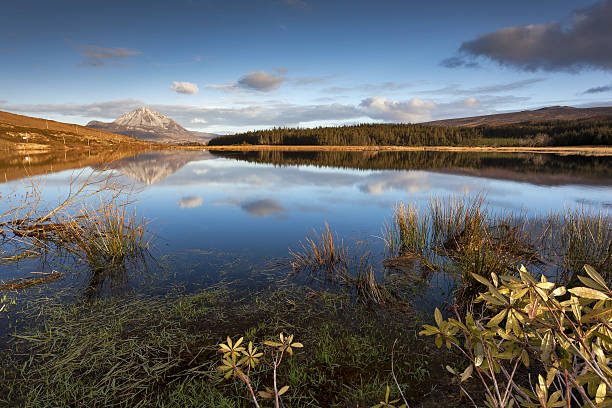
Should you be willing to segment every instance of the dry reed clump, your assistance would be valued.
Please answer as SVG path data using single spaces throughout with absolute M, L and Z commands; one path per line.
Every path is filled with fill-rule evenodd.
M 27 193 L 18 204 L 0 215 L 0 263 L 16 262 L 27 257 L 39 257 L 43 263 L 58 261 L 62 265 L 85 265 L 93 274 L 92 285 L 97 286 L 104 281 L 102 275 L 116 273 L 123 276 L 128 266 L 142 263 L 147 255 L 150 242 L 146 237 L 146 220 L 138 218 L 135 213 L 128 210 L 131 191 L 118 184 L 112 176 L 94 171 L 90 174 L 81 173 L 71 180 L 66 197 L 56 205 L 48 206 L 43 204 L 42 185 L 33 180 Z
M 137 218 L 135 212 L 128 212 L 125 206 L 115 207 L 105 207 L 99 211 L 84 210 L 86 215 L 67 223 L 65 234 L 62 238 L 62 247 L 76 258 L 86 263 L 94 271 L 106 268 L 113 268 L 140 258 L 149 246 L 149 242 L 145 238 L 147 221 Z
M 308 273 L 310 279 L 334 286 L 339 286 L 351 290 L 361 299 L 380 304 L 398 301 L 398 292 L 401 282 L 396 274 L 387 274 L 381 279 L 377 279 L 379 272 L 372 264 L 371 253 L 361 242 L 347 247 L 337 233 L 332 231 L 327 222 L 319 231 L 307 236 L 304 243 L 300 242 L 301 250 L 289 250 L 290 260 L 286 263 L 281 263 L 277 266 L 283 266 L 287 265 L 291 267 L 291 275 L 295 276 L 301 273 Z
M 307 235 L 304 243 L 300 242 L 301 249 L 294 251 L 290 249 L 289 253 L 292 259 L 290 264 L 294 273 L 309 269 L 314 270 L 323 270 L 331 274 L 338 272 L 343 273 L 348 267 L 348 261 L 349 255 L 347 250 L 344 246 L 343 240 L 339 238 L 338 234 L 332 232 L 326 221 L 323 228 L 318 232 L 313 229 L 313 235 Z
M 545 218 L 529 217 L 524 213 L 491 213 L 483 196 L 479 195 L 474 198 L 452 197 L 445 199 L 432 199 L 426 211 L 421 212 L 414 205 L 399 203 L 395 208 L 391 221 L 383 227 L 382 238 L 385 243 L 387 259 L 385 263 L 396 267 L 403 264 L 413 268 L 418 267 L 425 272 L 432 271 L 448 272 L 460 277 L 455 299 L 466 306 L 482 287 L 471 278 L 472 274 L 484 275 L 514 273 L 519 265 L 524 264 L 534 270 L 542 269 L 555 274 L 563 281 L 568 281 L 587 263 L 595 265 L 608 279 L 612 279 L 612 223 L 609 215 L 605 211 L 569 210 L 562 214 L 552 214 Z
M 608 284 L 612 284 L 612 218 L 607 210 L 591 211 L 583 207 L 567 211 L 563 214 L 553 214 L 546 220 L 543 240 L 550 256 L 561 260 L 562 278 L 570 287 L 572 283 L 577 283 L 577 277 L 585 264 L 591 265 L 602 274 Z
M 479 284 L 471 278 L 473 273 L 487 276 L 491 273 L 501 274 L 511 272 L 521 263 L 531 265 L 541 263 L 540 257 L 530 239 L 533 230 L 531 221 L 525 216 L 513 216 L 509 214 L 492 215 L 487 209 L 482 194 L 470 199 L 454 197 L 443 199 L 432 199 L 426 211 L 421 213 L 415 206 L 401 203 L 396 206 L 391 221 L 383 227 L 382 236 L 390 259 L 388 263 L 401 260 L 409 260 L 425 274 L 432 271 L 442 271 L 459 277 L 459 284 L 455 293 L 455 300 L 461 305 L 466 305 L 478 292 Z

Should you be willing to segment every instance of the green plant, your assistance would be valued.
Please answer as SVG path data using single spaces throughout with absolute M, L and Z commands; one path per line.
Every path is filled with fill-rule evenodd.
M 484 303 L 484 314 L 479 318 L 468 311 L 462 320 L 455 309 L 457 319 L 444 320 L 440 311 L 435 311 L 435 326 L 425 325 L 421 335 L 435 336 L 436 347 L 454 347 L 466 357 L 468 365 L 463 371 L 447 367 L 458 383 L 461 391 L 476 405 L 463 384 L 475 375 L 484 386 L 485 404 L 489 407 L 504 408 L 519 404 L 528 407 L 557 407 L 574 405 L 596 407 L 612 406 L 612 373 L 610 355 L 612 348 L 612 293 L 602 276 L 589 266 L 585 265 L 586 276 L 580 276 L 579 280 L 584 286 L 569 288 L 550 282 L 542 275 L 538 282 L 524 267 L 519 268 L 519 277 L 491 274 L 491 280 L 476 274 L 472 276 L 488 289 L 474 301 Z M 517 375 L 521 365 L 538 370 L 538 381 L 528 389 Z M 529 366 L 534 359 L 536 364 Z
M 220 344 L 219 353 L 223 353 L 222 364 L 217 369 L 223 372 L 226 379 L 232 377 L 237 378 L 246 385 L 251 399 L 256 407 L 260 407 L 258 400 L 253 388 L 251 377 L 251 370 L 260 365 L 263 354 L 257 350 L 250 341 L 247 348 L 241 346 L 243 340 L 243 336 L 234 343 L 228 335 L 226 344 Z M 279 334 L 280 342 L 270 341 L 265 341 L 264 345 L 269 347 L 272 355 L 272 359 L 265 362 L 273 369 L 273 388 L 266 387 L 266 391 L 259 391 L 258 393 L 261 398 L 274 400 L 275 408 L 280 408 L 280 396 L 287 392 L 289 388 L 288 384 L 278 389 L 277 378 L 277 371 L 283 359 L 285 353 L 293 356 L 293 349 L 304 347 L 300 342 L 293 342 L 293 335 L 285 337 L 282 332 Z
M 401 400 L 397 399 L 389 401 L 390 392 L 390 388 L 387 386 L 384 400 L 373 406 L 370 408 L 396 408 L 395 404 Z M 397 407 L 398 408 L 406 408 L 406 404 L 403 404 Z

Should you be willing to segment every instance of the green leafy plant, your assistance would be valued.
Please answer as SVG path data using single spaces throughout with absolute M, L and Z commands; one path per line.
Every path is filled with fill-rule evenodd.
M 246 385 L 251 399 L 256 407 L 260 407 L 259 403 L 252 384 L 251 375 L 251 370 L 259 366 L 264 355 L 262 352 L 257 352 L 257 348 L 250 341 L 247 348 L 241 346 L 244 338 L 242 336 L 234 343 L 228 335 L 226 344 L 220 344 L 219 353 L 223 353 L 222 364 L 216 368 L 223 372 L 226 379 L 233 377 L 238 379 Z M 280 408 L 280 397 L 288 391 L 289 387 L 288 384 L 278 389 L 277 372 L 285 354 L 293 355 L 294 349 L 304 347 L 301 343 L 293 341 L 293 335 L 285 336 L 281 332 L 279 336 L 280 342 L 272 341 L 265 341 L 264 344 L 270 352 L 271 356 L 271 360 L 264 360 L 264 363 L 271 367 L 273 374 L 273 388 L 265 387 L 265 391 L 259 391 L 258 394 L 261 398 L 274 400 L 274 404 L 275 408 Z
M 370 408 L 396 408 L 394 404 L 398 403 L 401 399 L 397 399 L 389 401 L 390 391 L 390 390 L 389 386 L 387 386 L 384 400 L 373 406 Z M 396 407 L 398 408 L 406 408 L 406 404 L 401 405 Z
M 567 288 L 548 281 L 543 274 L 538 281 L 522 266 L 517 277 L 491 275 L 491 280 L 474 273 L 473 278 L 488 288 L 477 297 L 475 302 L 484 302 L 484 314 L 478 318 L 468 311 L 463 320 L 456 311 L 456 318 L 444 319 L 440 310 L 435 310 L 435 325 L 425 325 L 421 335 L 435 336 L 436 347 L 456 348 L 466 357 L 468 365 L 464 370 L 447 367 L 448 371 L 454 376 L 462 392 L 477 406 L 463 384 L 473 377 L 478 378 L 484 387 L 486 407 L 504 408 L 519 405 L 527 407 L 551 407 L 574 406 L 605 407 L 612 406 L 612 371 L 610 357 L 612 346 L 612 292 L 601 275 L 590 266 L 585 265 L 586 276 L 578 276 L 582 286 Z M 538 371 L 536 384 L 528 384 L 517 374 L 521 365 Z

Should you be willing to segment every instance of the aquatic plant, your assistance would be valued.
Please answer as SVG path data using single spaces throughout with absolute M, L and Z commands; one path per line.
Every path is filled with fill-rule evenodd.
M 447 370 L 454 376 L 461 391 L 476 406 L 474 400 L 463 384 L 473 377 L 477 377 L 484 389 L 487 407 L 502 408 L 521 405 L 527 406 L 557 407 L 575 405 L 582 406 L 608 406 L 612 401 L 612 372 L 610 368 L 610 353 L 612 349 L 612 293 L 602 276 L 587 264 L 584 268 L 588 276 L 579 276 L 579 280 L 584 286 L 569 288 L 548 281 L 543 274 L 538 281 L 522 266 L 518 276 L 491 274 L 489 279 L 476 274 L 472 276 L 488 290 L 480 293 L 474 302 L 483 302 L 486 312 L 479 316 L 468 311 L 463 319 L 456 308 L 455 317 L 445 320 L 437 308 L 434 315 L 436 326 L 425 325 L 421 335 L 434 336 L 436 347 L 456 348 L 465 358 L 468 365 L 464 368 L 447 366 Z M 528 389 L 518 376 L 520 365 L 539 370 L 537 383 Z
M 0 215 L 0 263 L 17 262 L 25 258 L 38 257 L 43 266 L 51 267 L 54 261 L 56 268 L 85 265 L 92 275 L 88 293 L 99 287 L 110 277 L 116 286 L 124 285 L 127 266 L 145 265 L 150 241 L 146 236 L 147 221 L 128 209 L 132 191 L 119 184 L 113 175 L 94 172 L 87 174 L 81 173 L 72 178 L 65 196 L 57 205 L 43 204 L 43 185 L 31 179 L 29 190 L 19 203 Z M 29 283 L 44 283 L 54 279 L 29 280 Z
M 597 267 L 608 282 L 612 277 L 612 221 L 606 211 L 569 210 L 560 214 L 551 214 L 544 218 L 530 217 L 523 213 L 493 213 L 488 209 L 484 196 L 478 195 L 473 198 L 461 197 L 433 198 L 424 212 L 413 205 L 401 202 L 395 207 L 390 220 L 382 227 L 381 236 L 385 244 L 386 260 L 384 265 L 420 271 L 426 274 L 432 271 L 441 271 L 457 277 L 457 285 L 453 299 L 464 310 L 484 287 L 472 278 L 473 274 L 485 275 L 513 273 L 518 265 L 525 264 L 531 269 L 540 270 L 552 269 L 547 273 L 556 274 L 559 281 L 573 285 L 577 280 L 576 274 L 586 262 Z
M 544 236 L 545 246 L 549 249 L 550 255 L 560 260 L 562 279 L 570 285 L 578 283 L 578 275 L 581 271 L 584 264 L 590 264 L 601 273 L 608 284 L 612 284 L 612 222 L 608 210 L 591 211 L 583 207 L 572 210 L 568 210 L 561 214 L 553 214 L 546 220 L 545 225 L 546 230 Z
M 304 243 L 300 242 L 301 249 L 295 251 L 290 248 L 289 253 L 291 259 L 290 264 L 294 274 L 307 269 L 316 270 L 324 270 L 331 274 L 338 272 L 344 272 L 348 267 L 348 261 L 349 255 L 343 241 L 337 234 L 332 232 L 326 221 L 318 233 L 315 229 L 312 235 L 308 234 Z
M 291 276 L 307 273 L 309 279 L 321 282 L 329 286 L 335 286 L 350 290 L 356 294 L 358 298 L 380 304 L 396 301 L 398 297 L 397 290 L 401 280 L 396 274 L 389 274 L 377 279 L 380 271 L 372 265 L 372 255 L 365 243 L 359 242 L 347 247 L 337 233 L 332 231 L 326 222 L 317 234 L 315 230 L 314 236 L 308 235 L 304 243 L 300 242 L 301 250 L 289 250 L 290 258 L 285 262 L 280 262 L 275 266 L 280 267 L 290 266 L 291 270 Z

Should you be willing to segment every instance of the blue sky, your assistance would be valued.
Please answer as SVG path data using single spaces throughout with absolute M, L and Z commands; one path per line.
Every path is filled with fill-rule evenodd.
M 438 0 L 423 2 L 400 0 L 356 1 L 275 0 L 227 1 L 184 0 L 170 1 L 56 1 L 0 0 L 0 110 L 84 124 L 93 119 L 109 121 L 144 104 L 172 117 L 188 129 L 221 133 L 276 126 L 308 126 L 365 122 L 413 122 L 527 109 L 552 105 L 595 106 L 612 104 L 612 1 L 517 1 L 511 2 Z

